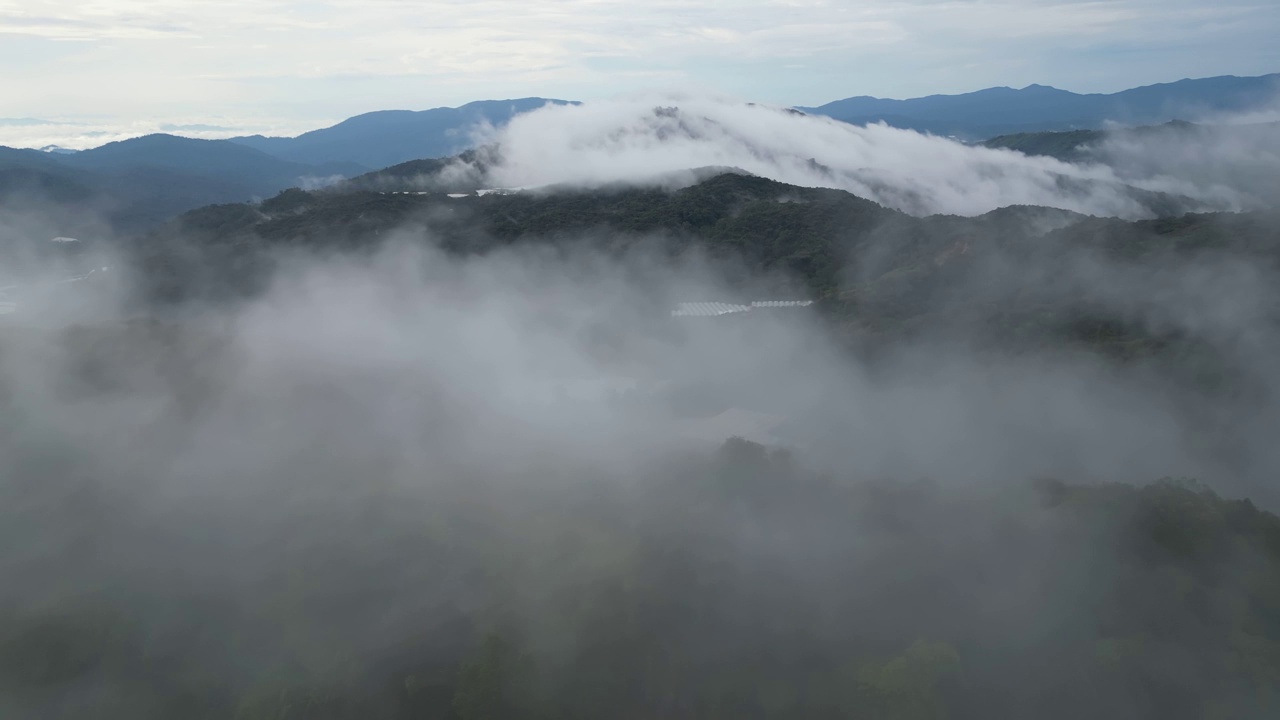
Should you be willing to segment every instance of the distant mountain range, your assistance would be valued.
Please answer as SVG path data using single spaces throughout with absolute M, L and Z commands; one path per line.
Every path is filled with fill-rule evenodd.
M 798 108 L 804 112 L 826 116 L 852 124 L 885 123 L 892 126 L 977 142 L 1001 135 L 1032 132 L 1098 129 L 1111 122 L 1129 126 L 1162 124 L 1174 120 L 1212 119 L 1216 115 L 1254 111 L 1280 98 L 1280 74 L 1244 78 L 1231 76 L 1189 80 L 1141 87 L 1113 94 L 1080 94 L 1036 84 L 1020 89 L 997 87 L 959 95 L 939 95 L 905 100 L 853 97 L 810 108 Z
M 232 142 L 241 144 L 289 161 L 313 164 L 343 162 L 359 164 L 370 170 L 383 168 L 412 160 L 450 156 L 476 145 L 472 130 L 483 125 L 502 126 L 517 114 L 534 110 L 549 104 L 570 104 L 566 101 L 531 97 L 511 100 L 476 101 L 456 108 L 443 107 L 421 111 L 396 110 L 373 112 L 353 117 L 334 126 L 305 133 L 296 137 L 265 137 L 260 135 L 231 138 Z
M 1249 141 L 1269 144 L 1267 156 L 1273 156 L 1280 148 L 1280 122 L 1233 125 L 1203 125 L 1177 120 L 1155 126 L 1143 126 L 1110 130 L 1091 130 L 1051 131 L 1013 134 L 994 137 L 981 143 L 985 147 L 1015 150 L 1029 156 L 1046 156 L 1069 162 L 1105 162 L 1108 154 L 1104 142 L 1163 142 L 1185 146 L 1206 141 L 1221 143 L 1234 142 L 1237 146 Z
M 473 129 L 486 125 L 500 127 L 517 114 L 562 101 L 537 98 L 476 102 L 457 108 L 439 108 L 422 111 L 383 111 L 357 116 L 331 127 L 306 133 L 295 138 L 252 136 L 221 140 L 192 139 L 166 134 L 154 134 L 76 152 L 53 146 L 32 150 L 0 147 L 0 201 L 16 198 L 21 205 L 39 202 L 76 205 L 87 216 L 97 214 L 119 231 L 151 226 L 195 207 L 269 197 L 287 188 L 321 185 L 412 160 L 454 155 L 474 144 Z M 91 232 L 73 227 L 69 232 Z
M 112 143 L 76 153 L 59 153 L 0 147 L 0 199 L 15 198 L 22 202 L 74 203 L 81 209 L 97 211 L 119 230 L 147 226 L 189 209 L 213 203 L 238 202 L 272 195 L 285 188 L 319 183 L 360 174 L 366 168 L 350 163 L 306 164 L 287 161 L 227 140 L 201 140 L 158 134 Z
M 976 142 L 1011 133 L 1099 129 L 1110 123 L 1133 126 L 1161 124 L 1172 120 L 1211 119 L 1215 116 L 1256 110 L 1280 98 L 1280 74 L 1257 77 L 1220 77 L 1141 87 L 1109 95 L 1075 93 L 1035 84 L 1024 89 L 993 88 L 962 95 L 941 95 L 905 100 L 856 97 L 798 110 L 856 124 L 876 122 Z M 509 100 L 475 102 L 456 108 L 438 108 L 421 111 L 382 111 L 356 116 L 329 128 L 312 131 L 293 138 L 253 136 L 231 139 L 288 161 L 305 163 L 352 162 L 374 170 L 417 160 L 449 156 L 473 147 L 477 139 L 472 132 L 477 125 L 502 126 L 515 116 L 549 104 L 572 104 L 568 101 L 535 97 Z
M 194 207 L 268 197 L 288 187 L 306 187 L 359 176 L 358 187 L 400 185 L 405 178 L 435 175 L 440 164 L 428 160 L 451 156 L 477 145 L 477 127 L 501 127 L 517 115 L 551 104 L 574 104 L 570 101 L 530 97 L 517 99 L 473 102 L 456 108 L 373 112 L 294 137 L 245 136 L 222 140 L 201 140 L 158 134 L 113 143 L 74 153 L 54 146 L 32 151 L 0 147 L 0 202 L 17 197 L 27 202 L 73 203 L 106 219 L 117 229 L 144 227 Z M 1280 97 L 1280 74 L 1251 78 L 1221 77 L 1150 86 L 1108 95 L 1083 95 L 1037 85 L 1019 90 L 997 87 L 969 94 L 900 100 L 858 97 L 798 110 L 853 123 L 879 122 L 979 143 L 1002 135 L 996 146 L 1078 160 L 1077 148 L 1100 139 L 1095 131 L 1111 122 L 1146 125 L 1256 110 Z M 1068 137 L 1036 135 L 1048 131 L 1091 131 Z

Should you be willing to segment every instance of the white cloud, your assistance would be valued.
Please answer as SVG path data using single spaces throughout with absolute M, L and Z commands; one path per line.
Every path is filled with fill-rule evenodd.
M 1106 165 L 1070 165 L 1053 159 L 965 145 L 950 140 L 882 126 L 856 127 L 825 118 L 720 98 L 646 95 L 560 107 L 551 106 L 517 117 L 508 126 L 483 140 L 499 145 L 499 160 L 488 177 L 497 186 L 526 187 L 559 184 L 594 186 L 611 183 L 662 182 L 665 176 L 700 167 L 733 167 L 794 185 L 840 188 L 909 213 L 975 215 L 1011 205 L 1047 206 L 1102 216 L 1143 217 L 1150 212 L 1120 187 L 1125 184 L 1152 191 L 1174 193 L 1197 199 L 1207 208 L 1239 209 L 1247 199 L 1212 178 L 1198 185 L 1189 173 L 1133 172 L 1122 178 Z

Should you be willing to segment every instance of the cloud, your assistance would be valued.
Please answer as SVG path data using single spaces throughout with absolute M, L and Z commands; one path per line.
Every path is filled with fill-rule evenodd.
M 816 461 L 869 477 L 938 477 L 950 482 L 1017 481 L 1045 472 L 1083 479 L 1149 478 L 1193 470 L 1225 482 L 1244 478 L 1183 446 L 1189 416 L 1175 413 L 1164 390 L 1144 382 L 1141 368 L 1126 372 L 1073 356 L 994 358 L 928 344 L 906 345 L 885 369 L 861 364 L 805 311 L 755 320 L 748 333 L 714 322 L 690 325 L 683 333 L 653 332 L 676 302 L 729 296 L 744 289 L 724 283 L 737 270 L 691 255 L 676 262 L 641 243 L 622 257 L 595 251 L 604 239 L 589 236 L 557 248 L 521 245 L 462 260 L 420 243 L 429 226 L 397 232 L 386 244 L 356 256 L 283 255 L 264 292 L 243 302 L 202 308 L 165 343 L 104 357 L 88 381 L 74 379 L 87 359 L 48 343 L 67 326 L 102 327 L 107 347 L 113 334 L 151 331 L 124 323 L 126 263 L 93 257 L 91 264 L 121 268 L 108 283 L 23 299 L 41 333 L 15 330 L 13 351 L 0 364 L 0 388 L 25 388 L 6 400 L 34 432 L 44 428 L 107 482 L 131 469 L 157 497 L 218 496 L 233 504 L 262 493 L 325 492 L 326 484 L 376 481 L 430 490 L 434 477 L 478 473 L 518 481 L 527 465 L 553 459 L 615 467 L 725 440 L 706 433 L 723 425 L 678 422 L 662 404 L 617 404 L 608 389 L 636 385 L 669 398 L 709 389 L 744 407 L 796 419 Z M 1275 334 L 1266 325 L 1276 286 L 1268 271 L 1230 259 L 1206 257 L 1186 266 L 1126 263 L 1070 248 L 1041 256 L 991 255 L 938 301 L 965 306 L 1034 288 L 1037 298 L 1090 297 L 1096 309 L 1193 334 L 1240 358 L 1272 388 L 1280 383 L 1270 359 Z M 1236 459 L 1250 480 L 1268 476 L 1274 461 L 1263 442 Z M 0 436 L 10 458 L 42 450 L 21 436 Z M 122 431 L 106 437 L 93 431 L 105 421 Z M 1275 413 L 1270 402 L 1250 412 Z
M 1238 198 L 1242 206 L 1254 209 L 1271 209 L 1280 202 L 1280 122 L 1254 123 L 1235 121 L 1262 118 L 1262 113 L 1248 113 L 1242 116 L 1220 118 L 1222 125 L 1165 126 L 1110 133 L 1104 140 L 1088 150 L 1086 155 L 1113 167 L 1120 178 L 1127 181 L 1156 177 L 1180 177 L 1204 191 Z
M 890 207 L 916 214 L 976 215 L 1013 204 L 1055 207 L 1088 214 L 1134 218 L 1151 214 L 1144 204 L 1122 186 L 1188 196 L 1208 207 L 1239 208 L 1243 197 L 1220 184 L 1199 185 L 1175 175 L 1152 172 L 1120 175 L 1105 165 L 1071 165 L 1052 159 L 964 145 L 950 140 L 879 125 L 860 127 L 776 108 L 699 95 L 643 95 L 566 107 L 548 107 L 515 118 L 506 128 L 478 139 L 498 145 L 497 163 L 488 170 L 490 181 L 501 188 L 563 184 L 593 186 L 623 182 L 659 182 L 662 176 L 699 167 L 733 167 L 790 184 L 840 188 Z
M 164 123 L 159 126 L 162 131 L 167 132 L 215 133 L 230 133 L 239 132 L 239 129 L 222 125 L 217 125 L 205 123 Z
M 52 121 L 34 118 L 0 118 L 0 127 L 25 127 L 46 126 L 56 124 Z
M 715 264 L 638 250 L 622 258 L 594 250 L 613 238 L 590 235 L 554 248 L 523 242 L 481 257 L 457 258 L 433 249 L 430 221 L 363 253 L 283 255 L 265 291 L 242 302 L 170 309 L 138 322 L 124 288 L 82 284 L 57 297 L 18 298 L 37 311 L 27 322 L 5 325 L 0 364 L 0 526 L 14 542 L 0 544 L 9 677 L 27 679 L 32 655 L 49 658 L 46 684 L 0 693 L 0 709 L 18 717 L 110 707 L 132 717 L 181 717 L 164 702 L 212 704 L 223 690 L 237 701 L 256 688 L 286 710 L 295 697 L 348 701 L 369 686 L 386 695 L 439 668 L 450 678 L 477 634 L 497 619 L 529 629 L 539 666 L 587 672 L 600 665 L 600 637 L 632 658 L 630 627 L 651 628 L 664 657 L 692 657 L 696 683 L 738 663 L 747 647 L 788 668 L 803 649 L 845 687 L 851 637 L 939 636 L 965 648 L 966 675 L 1004 699 L 1012 672 L 1019 687 L 1061 687 L 1060 647 L 1077 647 L 1094 668 L 1098 597 L 1172 598 L 1173 580 L 1130 582 L 1107 564 L 1132 546 L 1072 512 L 1050 512 L 1018 489 L 1035 474 L 1065 474 L 1070 481 L 1146 481 L 1164 474 L 1200 473 L 1221 488 L 1237 480 L 1274 483 L 1277 370 L 1272 316 L 1280 286 L 1266 265 L 1215 258 L 1130 264 L 1069 243 L 1037 256 L 1032 236 L 999 237 L 1016 251 L 987 258 L 937 300 L 960 307 L 1081 295 L 1112 314 L 1192 332 L 1242 358 L 1266 381 L 1223 430 L 1243 446 L 1226 461 L 1204 456 L 1191 441 L 1222 416 L 1170 402 L 1195 393 L 1149 382 L 1142 367 L 1115 368 L 1068 354 L 990 357 L 948 344 L 908 343 L 879 364 L 856 357 L 804 313 L 743 325 L 670 326 L 673 303 L 728 295 Z M 805 152 L 824 150 L 841 171 L 880 170 L 879 159 L 898 157 L 933 201 L 975 205 L 1012 194 L 1058 166 L 881 128 L 862 130 L 733 101 L 677 98 L 681 110 L 654 113 L 651 97 L 530 116 L 505 137 L 519 162 L 504 171 L 597 181 L 710 160 L 733 160 L 803 177 Z M 664 398 L 686 399 L 709 387 L 729 401 L 795 419 L 816 448 L 792 459 L 830 471 L 762 481 L 707 451 L 745 424 L 679 419 Z M 181 244 L 164 244 L 202 268 L 200 253 L 254 242 Z M 1107 689 L 1107 707 L 1150 697 L 1148 683 Z M 1026 671 L 1026 637 L 1051 638 L 1042 663 Z M 656 381 L 638 397 L 611 397 L 618 380 Z M 564 680 L 577 699 L 581 675 Z

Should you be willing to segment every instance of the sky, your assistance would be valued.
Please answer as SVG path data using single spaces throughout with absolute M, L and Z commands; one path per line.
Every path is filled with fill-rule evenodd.
M 212 138 L 250 132 L 292 134 L 373 110 L 455 106 L 472 100 L 535 96 L 590 100 L 638 90 L 709 89 L 754 101 L 782 105 L 816 105 L 856 94 L 898 98 L 1040 83 L 1080 92 L 1111 92 L 1143 84 L 1226 74 L 1257 75 L 1280 71 L 1280 4 L 1272 0 L 894 0 L 482 0 L 0 0 L 0 144 L 37 146 L 47 140 L 82 147 L 152 130 Z

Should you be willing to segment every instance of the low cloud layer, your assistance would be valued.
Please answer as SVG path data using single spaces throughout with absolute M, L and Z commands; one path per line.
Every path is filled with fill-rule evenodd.
M 280 261 L 269 290 L 262 296 L 219 308 L 183 310 L 197 319 L 178 336 L 223 348 L 177 368 L 179 376 L 147 374 L 173 348 L 139 345 L 138 368 L 127 355 L 110 359 L 97 371 L 108 387 L 122 374 L 127 392 L 89 392 L 74 400 L 55 391 L 94 346 L 69 350 L 52 342 L 69 322 L 105 327 L 106 339 L 123 328 L 128 267 L 96 255 L 60 259 L 40 276 L 49 282 L 82 266 L 119 268 L 107 278 L 26 298 L 29 311 L 4 330 L 15 338 L 4 383 L 25 386 L 22 414 L 30 418 L 49 412 L 48 426 L 87 434 L 100 417 L 139 431 L 166 413 L 192 411 L 196 416 L 165 425 L 165 432 L 181 432 L 215 472 L 232 445 L 253 444 L 260 455 L 240 457 L 245 475 L 265 480 L 297 456 L 290 448 L 330 434 L 359 458 L 375 447 L 400 447 L 380 456 L 387 463 L 488 463 L 488 447 L 607 461 L 614 451 L 653 456 L 678 439 L 725 440 L 734 427 L 677 421 L 667 404 L 709 391 L 706 420 L 731 407 L 790 420 L 796 438 L 825 466 L 877 477 L 934 477 L 966 482 L 1057 475 L 1093 480 L 1196 474 L 1239 488 L 1256 487 L 1280 462 L 1253 431 L 1267 427 L 1278 411 L 1270 401 L 1236 411 L 1242 450 L 1227 464 L 1188 448 L 1187 439 L 1200 431 L 1185 408 L 1200 407 L 1207 417 L 1224 409 L 1184 387 L 1185 407 L 1142 365 L 1122 370 L 1073 353 L 994 358 L 953 340 L 975 330 L 961 314 L 951 325 L 894 350 L 892 362 L 862 365 L 809 309 L 780 310 L 747 322 L 669 317 L 677 303 L 745 296 L 741 272 L 695 259 L 674 262 L 640 242 L 623 258 L 595 253 L 589 240 L 568 251 L 519 246 L 463 260 L 419 244 L 391 241 L 375 254 L 329 259 L 291 256 Z M 957 308 L 996 306 L 1015 297 L 1067 307 L 1085 297 L 1091 312 L 1206 343 L 1241 377 L 1272 392 L 1280 383 L 1269 359 L 1278 348 L 1271 310 L 1279 303 L 1269 270 L 1236 258 L 1206 254 L 1192 262 L 1129 262 L 1083 249 L 1025 256 L 989 252 L 930 302 Z M 893 236 L 859 248 L 855 264 L 868 269 Z M 326 386 L 337 392 L 331 412 L 304 410 Z M 429 468 L 405 467 L 391 475 L 431 474 Z M 38 345 L 38 363 L 14 361 Z M 203 399 L 182 410 L 197 385 Z M 162 464 L 144 474 L 165 475 Z M 149 462 L 144 451 L 129 462 Z
M 302 703 L 356 703 L 364 694 L 399 699 L 420 684 L 453 683 L 491 627 L 510 628 L 539 663 L 541 689 L 579 688 L 590 671 L 617 682 L 591 653 L 633 626 L 647 628 L 680 658 L 706 662 L 671 682 L 697 697 L 724 668 L 755 667 L 740 647 L 831 652 L 834 665 L 865 651 L 891 658 L 922 632 L 979 650 L 967 676 L 1009 706 L 1056 710 L 1008 685 L 1056 683 L 1060 658 L 1032 671 L 1011 660 L 1023 638 L 1067 626 L 1090 653 L 1107 631 L 1090 625 L 1094 598 L 1130 588 L 1064 567 L 1062 556 L 1091 569 L 1108 548 L 1022 491 L 1033 476 L 1146 482 L 1162 475 L 1197 474 L 1220 489 L 1253 489 L 1280 466 L 1265 430 L 1275 425 L 1274 283 L 1260 267 L 1208 256 L 1197 263 L 1135 265 L 1081 251 L 1065 258 L 995 255 L 939 301 L 962 305 L 1011 296 L 1028 282 L 1051 297 L 1085 294 L 1109 312 L 1198 334 L 1262 381 L 1261 403 L 1236 414 L 1239 446 L 1228 462 L 1191 440 L 1235 405 L 1174 393 L 1139 367 L 1122 370 L 1081 355 L 986 356 L 940 336 L 904 345 L 878 363 L 858 358 L 809 310 L 756 315 L 747 323 L 669 316 L 676 302 L 724 298 L 726 269 L 692 254 L 676 262 L 638 242 L 622 257 L 591 251 L 607 237 L 552 247 L 531 242 L 464 259 L 433 249 L 429 226 L 404 228 L 361 254 L 282 256 L 264 293 L 240 302 L 135 316 L 124 310 L 128 287 L 88 283 L 0 327 L 0 448 L 8 467 L 0 482 L 0 526 L 14 541 L 0 545 L 0 606 L 11 618 L 0 638 L 11 676 L 44 681 L 0 687 L 0 712 L 71 717 L 109 706 L 121 717 L 173 717 L 181 706 L 275 718 Z M 767 455 L 740 444 L 715 452 L 731 434 L 755 438 L 759 417 L 786 420 L 797 455 Z M 615 688 L 614 694 L 563 693 L 602 714 L 633 697 Z M 1178 666 L 1164 680 L 1200 693 L 1195 669 Z M 753 484 L 756 462 L 801 485 Z M 1109 705 L 1149 701 L 1128 686 L 1105 693 Z M 12 661 L 30 654 L 56 658 L 39 675 Z M 694 611 L 662 605 L 674 597 L 699 599 Z M 395 716 L 383 706 L 362 716 Z M 700 140 L 675 138 L 686 152 Z
M 1007 151 L 968 146 L 946 139 L 878 125 L 859 127 L 776 108 L 711 97 L 678 95 L 632 97 L 568 107 L 549 107 L 517 117 L 507 128 L 479 137 L 497 146 L 496 162 L 488 171 L 489 181 L 501 186 L 527 187 L 557 184 L 597 186 L 613 183 L 662 183 L 675 173 L 698 167 L 733 167 L 790 184 L 839 188 L 911 214 L 978 215 L 1010 205 L 1038 205 L 1102 216 L 1138 218 L 1152 214 L 1140 193 L 1165 193 L 1190 200 L 1193 209 L 1239 210 L 1249 199 L 1232 187 L 1177 173 L 1174 167 L 1130 168 L 1125 172 L 1097 164 L 1079 165 Z
M 1251 114 L 1221 118 L 1221 125 L 1172 125 L 1111 133 L 1100 143 L 1085 151 L 1085 157 L 1114 168 L 1121 181 L 1141 183 L 1150 178 L 1178 178 L 1193 186 L 1203 195 L 1227 200 L 1243 209 L 1265 209 L 1277 207 L 1280 200 L 1280 121 L 1256 122 L 1262 116 Z

